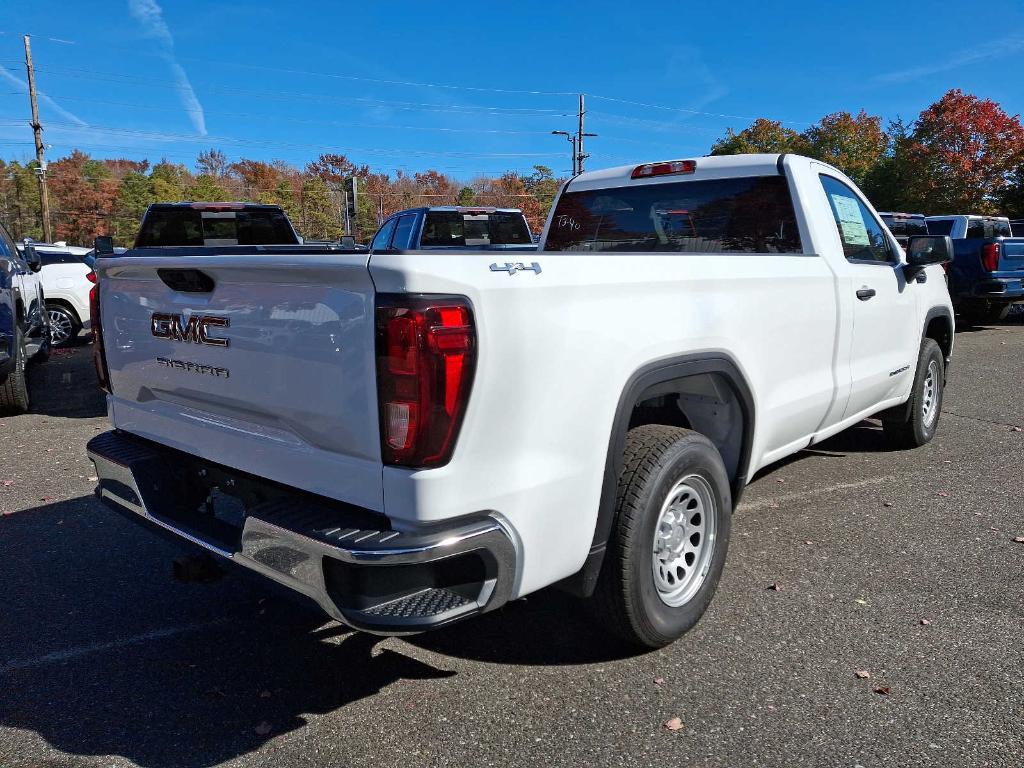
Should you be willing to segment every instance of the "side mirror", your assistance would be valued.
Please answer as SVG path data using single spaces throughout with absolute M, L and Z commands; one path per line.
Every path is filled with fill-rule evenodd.
M 26 243 L 24 251 L 24 258 L 31 271 L 38 273 L 41 269 L 42 264 L 40 255 L 36 250 L 34 245 Z
M 343 235 L 340 240 L 340 244 L 343 249 L 349 250 L 353 250 L 356 248 L 356 244 L 355 237 L 350 235 Z
M 906 248 L 906 255 L 907 261 L 906 270 L 908 278 L 912 277 L 928 266 L 952 262 L 954 257 L 953 243 L 949 235 L 937 236 L 910 236 Z
M 94 244 L 95 256 L 98 258 L 112 256 L 115 254 L 112 237 L 108 236 L 97 236 L 94 240 Z

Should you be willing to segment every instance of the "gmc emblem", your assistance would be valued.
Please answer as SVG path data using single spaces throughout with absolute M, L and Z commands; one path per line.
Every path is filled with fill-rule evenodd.
M 163 313 L 153 313 L 151 320 L 151 332 L 154 337 L 214 346 L 225 347 L 229 346 L 229 340 L 225 338 L 214 338 L 209 335 L 211 328 L 225 328 L 230 326 L 229 318 L 214 316 L 192 315 L 186 319 L 180 315 Z

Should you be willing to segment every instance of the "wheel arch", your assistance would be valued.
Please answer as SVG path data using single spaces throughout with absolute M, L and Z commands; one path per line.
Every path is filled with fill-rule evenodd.
M 651 362 L 636 370 L 627 381 L 619 397 L 609 438 L 597 518 L 589 556 L 580 572 L 561 585 L 569 591 L 583 595 L 591 594 L 596 584 L 607 543 L 614 525 L 616 495 L 628 430 L 641 424 L 658 423 L 691 428 L 708 436 L 723 455 L 729 474 L 734 507 L 739 500 L 746 482 L 752 447 L 756 414 L 752 392 L 738 364 L 723 351 L 676 356 Z M 682 421 L 672 421 L 673 410 L 637 416 L 637 410 L 653 399 L 674 397 Z M 740 419 L 714 435 L 707 435 L 707 425 L 718 419 L 718 409 L 729 408 L 729 420 Z M 686 405 L 678 405 L 678 401 L 685 398 Z
M 75 307 L 69 300 L 58 297 L 53 298 L 48 298 L 44 301 L 46 306 L 57 305 L 71 312 L 77 323 L 81 325 L 83 321 L 78 311 Z
M 942 351 L 946 369 L 950 365 L 955 326 L 952 312 L 948 307 L 938 306 L 930 309 L 926 314 L 922 329 L 922 343 L 924 338 L 931 338 L 936 341 Z

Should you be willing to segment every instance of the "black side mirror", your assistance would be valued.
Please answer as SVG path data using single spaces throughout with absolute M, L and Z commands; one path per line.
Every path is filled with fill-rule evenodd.
M 952 262 L 954 257 L 953 243 L 949 235 L 937 236 L 910 236 L 906 248 L 907 263 L 906 268 L 908 278 L 915 275 L 927 266 Z
M 349 250 L 353 250 L 356 248 L 356 244 L 355 237 L 350 235 L 343 235 L 340 240 L 340 244 L 343 249 Z
M 31 271 L 38 273 L 41 269 L 42 265 L 40 256 L 34 245 L 26 243 L 24 251 L 24 258 Z
M 95 255 L 97 258 L 104 257 L 113 256 L 115 252 L 113 244 L 113 240 L 111 236 L 97 236 L 94 240 L 94 245 Z

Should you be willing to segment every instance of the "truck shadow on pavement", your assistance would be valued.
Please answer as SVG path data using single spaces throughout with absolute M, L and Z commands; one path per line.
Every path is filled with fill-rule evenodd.
M 413 655 L 403 653 L 404 642 L 348 631 L 305 606 L 281 599 L 261 583 L 233 574 L 211 585 L 183 584 L 171 579 L 171 560 L 182 551 L 111 513 L 89 496 L 19 511 L 0 520 L 0 691 L 0 737 L 35 765 L 57 758 L 51 749 L 67 755 L 53 763 L 68 767 L 95 756 L 118 755 L 152 768 L 204 768 L 255 751 L 272 737 L 304 727 L 308 715 L 334 712 L 391 687 L 389 709 L 412 707 L 444 690 L 444 679 L 457 675 L 443 659 L 419 660 L 428 650 L 457 657 L 509 663 L 573 664 L 624 655 L 602 638 L 568 596 L 545 593 L 438 633 L 411 638 Z M 37 734 L 51 747 L 42 754 L 21 751 L 36 741 L 11 729 Z
M 90 418 L 106 415 L 105 395 L 99 388 L 93 363 L 92 348 L 88 338 L 81 338 L 69 347 L 53 349 L 48 362 L 41 364 L 33 364 L 29 370 L 29 380 L 31 404 L 30 412 L 38 414 L 71 418 Z

